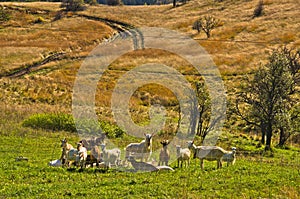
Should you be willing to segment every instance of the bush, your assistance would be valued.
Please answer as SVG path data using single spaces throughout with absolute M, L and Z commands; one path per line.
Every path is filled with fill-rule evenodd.
M 74 120 L 72 116 L 72 115 L 62 113 L 56 114 L 50 113 L 52 114 L 35 114 L 24 120 L 22 124 L 23 126 L 37 129 L 41 129 L 57 131 L 62 130 L 66 131 L 75 132 L 76 130 Z
M 31 116 L 23 121 L 22 125 L 26 127 L 30 127 L 36 129 L 40 129 L 56 131 L 60 131 L 62 130 L 72 132 L 77 132 L 82 135 L 91 135 L 96 136 L 105 133 L 108 138 L 116 138 L 123 137 L 124 133 L 125 133 L 122 129 L 117 126 L 104 121 L 98 122 L 93 120 L 85 119 L 78 120 L 76 124 L 72 115 L 63 113 L 56 114 L 52 113 L 50 114 L 35 114 Z
M 63 9 L 64 7 L 66 11 L 80 11 L 85 10 L 84 1 L 82 0 L 63 0 L 61 6 Z
M 43 17 L 39 17 L 32 22 L 37 23 L 39 23 L 40 24 L 45 22 L 45 19 Z
M 121 5 L 121 1 L 119 0 L 107 0 L 107 5 L 116 6 L 117 5 Z
M 7 10 L 5 10 L 1 5 L 0 8 L 0 23 L 2 23 L 8 21 L 10 18 L 10 16 Z
M 255 9 L 254 10 L 253 14 L 253 18 L 261 16 L 263 13 L 263 8 L 264 10 L 263 5 L 263 0 L 260 0 L 257 5 Z

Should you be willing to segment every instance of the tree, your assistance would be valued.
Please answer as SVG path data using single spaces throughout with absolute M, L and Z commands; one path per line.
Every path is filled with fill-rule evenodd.
M 292 75 L 294 83 L 297 85 L 299 85 L 300 83 L 300 73 L 299 75 L 300 67 L 300 49 L 297 50 L 288 48 L 289 47 L 285 46 L 280 48 L 279 49 L 278 51 L 282 54 L 288 59 L 289 65 L 289 69 Z M 295 92 L 295 90 L 292 90 L 292 92 Z
M 217 19 L 211 16 L 204 16 L 204 17 L 199 19 L 195 21 L 193 25 L 193 29 L 197 30 L 199 34 L 202 29 L 204 31 L 208 39 L 211 35 L 211 31 L 220 25 L 220 21 Z
M 199 113 L 198 118 L 198 122 L 196 134 L 201 137 L 202 142 L 203 141 L 210 130 L 210 126 L 209 125 L 210 119 L 211 103 L 208 92 L 207 91 L 204 86 L 204 83 L 200 82 L 197 82 L 196 84 L 197 96 L 199 105 L 198 106 Z
M 269 58 L 269 62 L 265 66 L 261 66 L 257 71 L 255 71 L 253 79 L 247 78 L 246 84 L 248 84 L 238 96 L 236 103 L 237 112 L 247 123 L 258 126 L 261 130 L 262 134 L 262 142 L 266 144 L 266 150 L 270 149 L 272 137 L 275 130 L 283 126 L 284 120 L 281 114 L 285 114 L 288 110 L 290 99 L 291 89 L 293 86 L 293 79 L 289 69 L 289 62 L 285 55 L 275 50 Z M 248 114 L 243 114 L 240 107 L 241 102 L 248 105 L 249 109 L 247 110 Z M 266 135 L 266 143 L 264 138 Z

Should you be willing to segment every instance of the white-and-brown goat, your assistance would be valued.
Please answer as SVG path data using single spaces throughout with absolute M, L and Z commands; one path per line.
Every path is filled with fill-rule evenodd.
M 152 142 L 153 134 L 143 134 L 145 135 L 145 139 L 139 143 L 130 143 L 130 144 L 126 146 L 125 150 L 126 152 L 125 159 L 128 159 L 130 155 L 136 159 L 141 159 L 142 162 L 147 156 L 147 160 L 150 160 L 150 157 L 152 153 Z
M 199 158 L 200 160 L 200 165 L 202 170 L 204 167 L 204 160 L 211 161 L 217 161 L 217 168 L 221 168 L 222 166 L 222 159 L 224 155 L 228 151 L 226 151 L 220 147 L 216 146 L 196 146 L 193 141 L 188 141 L 188 148 L 193 151 L 194 157 L 195 158 Z

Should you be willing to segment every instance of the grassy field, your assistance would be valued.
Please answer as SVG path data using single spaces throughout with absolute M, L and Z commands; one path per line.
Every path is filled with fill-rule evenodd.
M 0 198 L 63 198 L 67 197 L 84 198 L 264 198 L 293 199 L 300 198 L 300 156 L 299 143 L 289 142 L 287 149 L 274 148 L 272 153 L 263 153 L 263 147 L 259 143 L 260 138 L 255 130 L 248 134 L 244 131 L 247 127 L 238 117 L 232 114 L 230 104 L 244 76 L 265 62 L 271 50 L 284 45 L 298 50 L 300 46 L 300 21 L 298 0 L 264 0 L 264 14 L 257 18 L 252 18 L 253 11 L 258 1 L 250 0 L 227 0 L 217 3 L 212 0 L 193 0 L 176 8 L 171 5 L 153 6 L 89 6 L 85 11 L 74 13 L 59 13 L 60 4 L 45 2 L 21 3 L 1 2 L 10 15 L 10 20 L 0 24 L 0 136 L 1 140 L 0 153 Z M 83 171 L 60 168 L 52 168 L 47 165 L 50 160 L 58 159 L 61 153 L 60 140 L 66 136 L 73 145 L 80 140 L 80 136 L 75 133 L 37 129 L 22 126 L 22 122 L 35 113 L 71 113 L 73 88 L 76 74 L 87 55 L 98 45 L 118 31 L 117 28 L 125 29 L 144 26 L 161 27 L 184 33 L 197 41 L 210 54 L 221 73 L 227 91 L 229 106 L 224 130 L 216 144 L 228 150 L 233 146 L 238 148 L 237 164 L 217 170 L 215 163 L 205 162 L 205 168 L 202 172 L 199 166 L 199 160 L 193 160 L 189 168 L 176 168 L 176 163 L 171 163 L 176 172 L 144 173 L 123 172 L 112 169 L 107 171 L 97 168 L 90 168 Z M 150 62 L 159 62 L 174 67 L 190 82 L 202 80 L 189 63 L 178 56 L 161 50 L 147 49 L 128 53 L 114 61 L 98 84 L 96 96 L 96 110 L 99 120 L 113 122 L 112 113 L 110 106 L 112 93 L 117 79 L 136 66 Z M 173 93 L 165 88 L 149 84 L 136 90 L 130 102 L 132 118 L 136 123 L 145 124 L 149 119 L 149 101 L 166 105 L 168 120 L 168 124 L 164 130 L 166 134 L 161 134 L 154 139 L 154 150 L 158 150 L 160 146 L 159 141 L 175 132 L 178 119 L 178 103 Z M 212 31 L 212 37 L 207 39 L 204 33 L 197 34 L 192 28 L 193 21 L 204 15 L 212 15 L 220 20 L 222 25 Z M 134 140 L 125 135 L 121 138 L 114 138 L 113 140 L 121 149 Z M 29 161 L 14 161 L 17 156 L 29 157 Z M 276 134 L 272 143 L 276 144 Z
M 77 136 L 68 133 L 60 132 L 48 132 L 37 130 L 33 130 L 15 126 L 14 131 L 6 134 L 1 130 L 1 140 L 0 155 L 1 159 L 0 170 L 1 179 L 0 184 L 0 198 L 64 198 L 68 197 L 85 198 L 193 198 L 287 198 L 295 199 L 300 197 L 300 180 L 299 176 L 300 168 L 299 150 L 284 150 L 276 149 L 272 157 L 265 155 L 246 156 L 239 154 L 235 165 L 227 167 L 217 170 L 215 162 L 205 162 L 205 168 L 202 172 L 199 165 L 199 160 L 193 160 L 189 168 L 176 168 L 176 163 L 171 163 L 176 172 L 142 173 L 122 172 L 112 169 L 107 171 L 99 168 L 89 168 L 82 171 L 78 170 L 69 170 L 65 168 L 52 168 L 47 165 L 48 161 L 58 158 L 60 155 L 59 138 L 66 136 L 70 139 L 72 143 L 78 140 Z M 16 162 L 14 159 L 20 155 L 28 157 L 30 161 Z

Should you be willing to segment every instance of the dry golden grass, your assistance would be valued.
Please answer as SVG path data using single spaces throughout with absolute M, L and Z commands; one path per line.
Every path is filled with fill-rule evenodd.
M 241 75 L 254 69 L 261 63 L 265 63 L 269 52 L 273 49 L 286 44 L 290 47 L 300 48 L 300 28 L 299 5 L 298 0 L 265 0 L 264 12 L 263 16 L 252 19 L 252 13 L 258 1 L 250 1 L 240 0 L 217 3 L 211 0 L 191 0 L 186 4 L 173 9 L 171 5 L 153 6 L 107 6 L 103 5 L 91 6 L 85 11 L 78 13 L 127 23 L 138 27 L 149 26 L 162 27 L 178 31 L 186 34 L 197 40 L 211 56 L 223 75 L 224 82 L 230 94 L 239 83 Z M 49 52 L 58 51 L 64 51 L 73 59 L 62 60 L 47 64 L 38 71 L 18 79 L 0 79 L 0 85 L 7 84 L 1 87 L 1 100 L 14 104 L 51 104 L 57 111 L 57 107 L 65 107 L 60 110 L 71 112 L 71 96 L 73 83 L 77 72 L 82 62 L 81 56 L 87 56 L 92 49 L 105 38 L 112 34 L 113 29 L 101 22 L 90 20 L 68 13 L 66 17 L 56 21 L 52 21 L 56 13 L 60 9 L 58 3 L 36 2 L 34 3 L 0 3 L 3 5 L 24 8 L 49 10 L 49 13 L 38 15 L 16 11 L 12 11 L 12 19 L 0 31 L 0 63 L 1 67 L 0 72 L 5 72 L 25 64 L 30 64 Z M 100 81 L 97 94 L 97 111 L 102 114 L 105 119 L 110 119 L 111 115 L 109 108 L 110 104 L 110 98 L 116 79 L 130 69 L 143 63 L 154 62 L 160 62 L 173 67 L 192 81 L 195 77 L 193 68 L 185 61 L 169 53 L 155 50 L 147 50 L 130 53 L 120 58 L 113 63 L 104 78 L 104 82 Z M 212 31 L 212 37 L 208 40 L 203 32 L 197 35 L 197 31 L 192 30 L 192 25 L 195 20 L 204 15 L 211 15 L 217 18 L 222 22 L 221 26 Z M 141 88 L 140 93 L 146 92 L 150 93 L 156 90 L 153 94 L 160 96 L 164 91 L 158 91 L 154 88 Z M 132 105 L 138 105 L 144 104 L 138 99 L 138 95 L 132 98 Z M 33 23 L 41 15 L 46 21 L 40 24 Z M 141 106 L 135 110 L 147 112 L 146 108 Z M 175 115 L 170 109 L 170 115 Z M 173 97 L 168 94 L 169 100 Z M 147 117 L 146 113 L 143 117 Z

